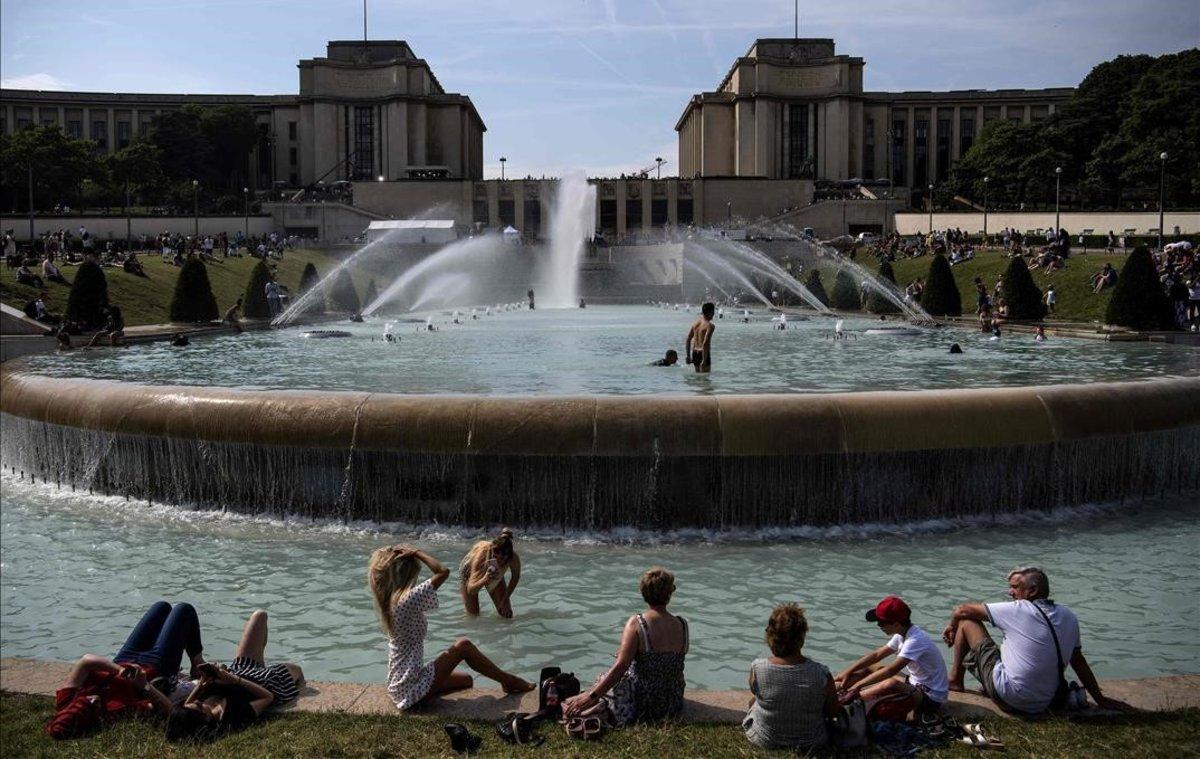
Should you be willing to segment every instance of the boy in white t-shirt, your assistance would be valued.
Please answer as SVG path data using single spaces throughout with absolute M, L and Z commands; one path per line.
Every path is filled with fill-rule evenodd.
M 882 631 L 891 636 L 885 645 L 865 654 L 835 678 L 835 684 L 848 698 L 858 694 L 867 702 L 893 697 L 914 699 L 912 709 L 935 710 L 948 700 L 949 683 L 946 664 L 936 643 L 925 631 L 911 622 L 911 608 L 898 596 L 888 596 L 865 614 L 866 620 L 877 623 Z M 887 665 L 875 666 L 893 654 L 896 658 Z M 900 676 L 907 668 L 907 677 Z

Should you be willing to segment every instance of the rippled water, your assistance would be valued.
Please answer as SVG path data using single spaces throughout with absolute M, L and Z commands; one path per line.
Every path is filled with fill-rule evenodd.
M 429 652 L 465 633 L 502 664 L 531 677 L 543 664 L 558 663 L 590 680 L 611 661 L 625 615 L 641 609 L 637 583 L 641 570 L 658 563 L 676 571 L 678 590 L 671 608 L 690 619 L 694 639 L 686 671 L 690 687 L 743 688 L 749 661 L 765 651 L 760 635 L 772 604 L 795 600 L 807 606 L 811 627 L 806 653 L 830 667 L 841 667 L 883 639 L 862 612 L 886 593 L 900 593 L 914 606 L 917 622 L 936 634 L 956 601 L 1004 599 L 1006 571 L 1018 563 L 1038 563 L 1050 573 L 1054 598 L 1071 606 L 1081 618 L 1085 651 L 1101 678 L 1198 671 L 1200 656 L 1193 624 L 1200 596 L 1200 503 L 1196 494 L 1169 500 L 1120 504 L 995 522 L 968 522 L 727 535 L 694 533 L 672 541 L 650 534 L 545 536 L 518 542 L 525 568 L 515 599 L 516 619 L 502 621 L 489 609 L 477 620 L 464 616 L 452 581 L 441 591 L 442 608 L 431 616 Z M 3 476 L 0 504 L 0 633 L 4 655 L 72 660 L 86 650 L 111 655 L 144 608 L 159 598 L 192 601 L 200 611 L 208 653 L 219 659 L 229 659 L 244 616 L 256 606 L 271 612 L 270 657 L 298 660 L 313 678 L 382 682 L 387 648 L 374 620 L 364 580 L 368 553 L 379 545 L 410 539 L 453 566 L 473 536 L 441 528 L 380 528 L 265 521 L 76 494 Z
M 996 342 L 974 330 L 955 327 L 925 331 L 913 337 L 867 335 L 862 332 L 881 323 L 863 319 L 846 319 L 850 340 L 831 340 L 834 320 L 815 316 L 811 321 L 791 320 L 788 331 L 771 330 L 772 313 L 756 312 L 748 325 L 731 313 L 718 322 L 713 344 L 713 373 L 702 377 L 683 364 L 671 369 L 648 366 L 670 347 L 682 354 L 685 332 L 696 314 L 648 307 L 590 307 L 586 309 L 515 311 L 484 317 L 455 326 L 447 312 L 432 315 L 440 331 L 421 332 L 425 314 L 398 323 L 399 344 L 382 342 L 385 320 L 325 326 L 350 331 L 354 337 L 322 340 L 302 338 L 302 327 L 198 340 L 185 349 L 161 343 L 124 349 L 100 349 L 32 357 L 29 366 L 46 373 L 168 384 L 355 390 L 407 393 L 559 394 L 756 393 L 972 387 L 1102 381 L 1200 373 L 1200 351 L 1149 343 L 1119 343 L 1061 338 L 1038 345 L 1028 331 L 1010 332 Z M 964 355 L 947 354 L 952 342 L 963 345 Z

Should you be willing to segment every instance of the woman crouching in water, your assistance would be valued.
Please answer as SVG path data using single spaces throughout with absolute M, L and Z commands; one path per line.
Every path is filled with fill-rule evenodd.
M 441 563 L 426 553 L 406 545 L 397 545 L 376 550 L 369 561 L 368 581 L 382 628 L 389 638 L 388 692 L 398 709 L 407 710 L 428 697 L 471 688 L 473 684 L 471 676 L 456 671 L 457 664 L 464 662 L 474 671 L 499 683 L 507 694 L 531 691 L 534 686 L 515 675 L 502 670 L 480 652 L 470 640 L 460 638 L 431 662 L 424 662 L 424 642 L 427 632 L 426 613 L 438 607 L 437 590 L 451 574 Z M 422 564 L 432 572 L 432 577 L 417 583 Z
M 460 562 L 460 591 L 467 614 L 476 615 L 480 613 L 479 592 L 485 589 L 491 597 L 499 615 L 505 618 L 513 618 L 511 598 L 520 579 L 521 571 L 521 562 L 513 547 L 513 531 L 505 527 L 496 539 L 477 541 Z M 504 577 L 506 573 L 512 574 L 506 584 Z

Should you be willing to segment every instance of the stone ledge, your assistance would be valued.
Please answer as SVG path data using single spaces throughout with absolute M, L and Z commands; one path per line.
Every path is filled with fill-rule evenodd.
M 358 714 L 392 714 L 398 712 L 381 684 L 308 682 L 300 698 L 285 710 L 303 712 L 332 712 Z M 1161 711 L 1200 707 L 1200 674 L 1104 681 L 1105 693 L 1148 711 Z M 494 720 L 511 711 L 534 712 L 537 708 L 537 692 L 510 697 L 495 689 L 473 689 L 433 700 L 414 712 L 469 720 Z M 10 692 L 51 696 L 69 673 L 71 663 L 17 658 L 0 658 L 0 689 Z M 687 693 L 683 722 L 740 724 L 750 700 L 748 690 L 710 691 L 691 690 Z M 961 719 L 1004 715 L 988 699 L 977 693 L 953 693 L 946 708 L 949 714 Z

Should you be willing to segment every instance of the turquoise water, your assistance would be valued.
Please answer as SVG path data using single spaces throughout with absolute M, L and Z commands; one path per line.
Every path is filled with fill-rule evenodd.
M 811 627 L 806 653 L 834 669 L 884 641 L 861 614 L 885 593 L 900 593 L 914 606 L 917 623 L 936 634 L 956 601 L 1005 599 L 1005 574 L 1016 564 L 1037 563 L 1048 570 L 1055 599 L 1072 607 L 1081 619 L 1085 652 L 1101 678 L 1200 671 L 1200 647 L 1193 628 L 1200 595 L 1200 504 L 1193 494 L 1162 501 L 1133 502 L 991 521 L 737 533 L 518 535 L 525 571 L 514 601 L 516 619 L 501 620 L 489 609 L 477 620 L 465 616 L 450 582 L 430 620 L 430 653 L 465 634 L 502 664 L 531 677 L 542 665 L 558 663 L 590 680 L 611 662 L 625 615 L 641 609 L 637 586 L 640 571 L 657 563 L 676 571 L 678 591 L 671 608 L 690 620 L 694 637 L 686 671 L 690 687 L 744 688 L 749 661 L 764 652 L 761 632 L 773 603 L 795 600 L 807 606 Z M 375 622 L 365 584 L 366 557 L 378 545 L 410 540 L 453 566 L 475 535 L 437 526 L 374 526 L 271 521 L 162 507 L 36 485 L 4 475 L 0 503 L 0 634 L 4 655 L 70 660 L 87 651 L 111 655 L 144 608 L 159 598 L 191 601 L 199 608 L 208 654 L 228 661 L 245 615 L 258 606 L 271 614 L 270 657 L 298 660 L 315 679 L 383 682 L 387 648 Z
M 684 363 L 669 369 L 648 366 L 670 347 L 683 354 L 684 335 L 697 314 L 646 306 L 591 306 L 586 309 L 506 311 L 472 320 L 467 308 L 456 325 L 450 312 L 411 315 L 394 323 L 400 343 L 382 342 L 386 319 L 323 326 L 351 332 L 352 338 L 304 339 L 302 327 L 196 340 L 186 349 L 161 343 L 122 349 L 107 348 L 31 357 L 32 369 L 54 375 L 92 377 L 151 383 L 266 388 L 302 388 L 412 393 L 545 394 L 671 394 L 801 392 L 1005 386 L 1130 379 L 1200 374 L 1200 351 L 1149 343 L 1119 343 L 1061 338 L 1038 344 L 1027 330 L 1008 332 L 996 342 L 976 330 L 953 327 L 924 330 L 912 338 L 864 333 L 881 322 L 864 319 L 845 319 L 846 340 L 832 340 L 835 320 L 821 316 L 804 322 L 792 317 L 787 331 L 772 330 L 772 313 L 756 309 L 747 324 L 732 310 L 716 322 L 712 375 L 698 376 Z M 962 344 L 965 354 L 954 356 L 946 352 L 953 341 Z M 426 316 L 431 317 L 439 331 L 423 331 Z

